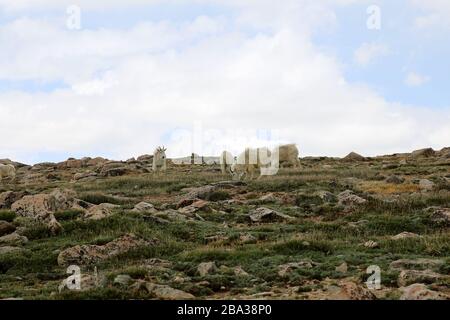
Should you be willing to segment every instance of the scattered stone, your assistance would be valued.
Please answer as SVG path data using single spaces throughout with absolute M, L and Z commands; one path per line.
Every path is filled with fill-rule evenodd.
M 190 205 L 199 199 L 181 199 L 176 205 L 176 209 L 184 208 L 185 207 Z
M 435 185 L 434 182 L 431 181 L 427 179 L 421 179 L 419 182 L 419 186 L 422 191 L 431 191 L 433 190 Z
M 210 212 L 212 211 L 209 205 L 209 202 L 204 200 L 197 200 L 192 203 L 192 204 L 182 208 L 178 209 L 178 212 L 185 215 L 193 217 L 195 213 L 200 212 Z
M 414 233 L 408 232 L 403 232 L 401 233 L 396 235 L 390 238 L 393 240 L 411 239 L 419 238 L 420 236 Z
M 147 154 L 139 156 L 136 160 L 139 162 L 144 162 L 149 164 L 153 162 L 153 155 L 150 155 Z
M 189 300 L 196 299 L 194 298 L 196 297 L 191 294 L 181 290 L 175 289 L 169 286 L 165 285 L 160 285 L 146 282 L 145 285 L 144 285 L 149 294 L 153 296 L 158 299 L 165 300 Z
M 4 221 L 0 220 L 0 237 L 7 235 L 15 231 L 16 229 L 16 227 L 12 224 L 6 221 Z
M 436 208 L 433 213 L 431 219 L 431 220 L 437 224 L 445 226 L 450 226 L 450 208 Z
M 430 270 L 402 270 L 398 278 L 398 285 L 402 287 L 412 284 L 417 283 L 432 283 L 437 281 L 443 278 L 443 276 Z
M 26 193 L 24 192 L 19 192 L 7 191 L 0 194 L 0 209 L 10 209 L 12 204 L 17 201 L 21 199 L 22 197 L 26 195 Z
M 61 210 L 67 210 L 73 206 L 74 199 L 73 197 L 75 193 L 70 190 L 63 190 L 57 189 L 49 194 L 42 194 L 26 196 L 12 204 L 11 209 L 13 211 L 19 216 L 28 217 L 40 222 L 47 224 L 49 228 L 53 233 L 57 233 L 62 230 L 62 226 L 59 224 L 54 216 L 54 212 Z
M 328 300 L 375 300 L 376 296 L 368 289 L 364 286 L 356 283 L 343 280 L 336 285 L 331 285 L 326 288 L 326 294 L 324 298 Z
M 132 211 L 135 212 L 142 212 L 151 213 L 155 213 L 158 211 L 152 204 L 145 202 L 141 202 L 137 204 L 136 204 Z
M 323 201 L 328 203 L 335 202 L 337 201 L 337 197 L 332 193 L 327 191 L 320 191 L 316 193 L 319 198 L 323 200 Z
M 157 258 L 152 258 L 144 261 L 144 266 L 149 269 L 160 268 L 168 269 L 169 268 L 172 266 L 172 262 L 170 262 L 170 261 Z
M 189 192 L 182 198 L 187 200 L 192 199 L 206 199 L 207 197 L 218 189 L 218 185 L 206 185 L 206 186 L 195 188 L 188 188 Z
M 217 267 L 215 263 L 216 262 L 202 262 L 204 263 L 200 263 L 197 269 L 199 275 L 203 277 L 209 274 L 211 274 L 217 271 Z
M 80 290 L 78 291 L 84 292 L 98 288 L 104 286 L 106 282 L 106 278 L 102 276 L 98 276 L 86 274 L 82 273 L 84 274 L 81 274 L 80 285 Z M 70 290 L 67 281 L 67 279 L 64 279 L 61 283 L 58 288 L 59 293 L 64 292 L 62 291 Z
M 347 273 L 348 269 L 348 266 L 346 262 L 343 262 L 342 264 L 335 268 L 336 272 L 345 273 Z
M 121 206 L 119 206 L 105 203 L 102 204 L 93 206 L 88 209 L 87 210 L 84 216 L 85 219 L 92 220 L 100 220 L 108 217 L 112 215 L 112 209 L 116 208 Z
M 141 247 L 154 245 L 158 242 L 157 240 L 147 241 L 139 238 L 132 234 L 128 234 L 119 238 L 104 245 L 77 245 L 61 252 L 58 257 L 58 264 L 62 266 L 74 264 L 77 265 L 87 265 L 96 263 Z
M 364 247 L 369 248 L 378 248 L 379 246 L 379 244 L 377 242 L 370 240 L 364 243 Z
M 428 289 L 426 285 L 422 284 L 412 284 L 411 286 L 399 288 L 402 293 L 400 300 L 446 300 L 450 297 L 439 292 L 433 291 Z
M 365 157 L 361 156 L 361 155 L 354 152 L 352 152 L 347 155 L 347 156 L 342 159 L 345 161 L 365 161 L 366 159 Z
M 278 266 L 278 275 L 281 277 L 285 277 L 295 270 L 300 269 L 310 269 L 317 264 L 310 260 L 300 260 L 302 261 L 289 263 Z
M 409 259 L 401 259 L 391 262 L 389 267 L 392 269 L 400 270 L 409 269 L 435 269 L 445 264 L 446 263 L 442 260 L 430 259 L 417 259 L 413 260 Z
M 260 202 L 267 203 L 274 203 L 278 202 L 278 198 L 272 193 L 269 193 L 269 194 L 261 196 L 259 199 Z
M 389 176 L 386 180 L 387 183 L 394 184 L 400 184 L 404 183 L 405 179 L 404 178 L 393 175 Z
M 114 280 L 114 284 L 126 287 L 128 287 L 133 280 L 130 275 L 117 275 Z
M 128 168 L 127 164 L 121 162 L 111 161 L 100 165 L 99 171 L 99 175 L 102 177 L 113 177 L 122 176 L 131 172 L 130 168 Z
M 238 266 L 234 268 L 234 274 L 237 276 L 243 276 L 241 277 L 249 276 L 249 274 L 240 266 Z
M 95 178 L 99 175 L 98 174 L 94 172 L 88 171 L 89 172 L 77 173 L 73 176 L 73 181 L 87 181 L 97 179 Z
M 346 207 L 352 207 L 356 205 L 360 205 L 365 203 L 368 201 L 367 200 L 354 194 L 354 192 L 350 190 L 346 190 L 338 195 L 337 197 L 338 199 L 339 205 L 342 205 Z
M 20 246 L 28 242 L 28 239 L 24 236 L 19 235 L 19 234 L 15 232 L 1 237 L 0 238 L 0 246 Z
M 414 159 L 422 158 L 426 158 L 435 156 L 435 151 L 431 148 L 426 148 L 424 149 L 416 150 L 411 153 L 410 157 Z
M 252 235 L 248 233 L 241 233 L 239 236 L 239 242 L 243 244 L 257 243 L 257 239 Z
M 7 246 L 3 246 L 1 247 L 0 248 L 0 255 L 12 253 L 16 253 L 22 251 L 23 249 L 19 247 Z
M 266 208 L 264 207 L 260 207 L 250 212 L 249 215 L 251 222 L 256 223 L 266 223 L 278 221 L 293 220 L 294 218 L 290 216 L 283 214 L 272 209 Z

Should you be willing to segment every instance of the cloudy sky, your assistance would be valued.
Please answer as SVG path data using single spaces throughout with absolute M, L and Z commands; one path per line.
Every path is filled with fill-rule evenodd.
M 342 156 L 351 151 L 372 155 L 402 152 L 429 146 L 439 149 L 450 145 L 450 41 L 450 0 L 400 0 L 396 1 L 334 0 L 151 0 L 0 0 L 0 158 L 9 158 L 28 163 L 63 160 L 69 157 L 100 156 L 116 159 L 124 159 L 152 152 L 157 145 L 167 145 L 169 157 L 184 156 L 193 151 L 211 156 L 226 148 L 235 153 L 246 146 L 269 145 L 285 142 L 296 142 L 302 155 L 323 155 Z

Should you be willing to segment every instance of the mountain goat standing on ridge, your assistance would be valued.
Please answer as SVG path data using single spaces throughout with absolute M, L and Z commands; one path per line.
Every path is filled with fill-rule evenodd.
M 152 169 L 154 172 L 161 171 L 166 171 L 167 167 L 166 158 L 166 154 L 165 152 L 167 149 L 163 147 L 159 147 L 154 151 L 153 160 L 153 165 Z

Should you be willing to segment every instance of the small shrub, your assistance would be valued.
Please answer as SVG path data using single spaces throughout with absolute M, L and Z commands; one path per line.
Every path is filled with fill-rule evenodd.
M 6 221 L 11 222 L 16 218 L 16 214 L 12 211 L 6 210 L 0 210 L 0 220 L 2 220 Z
M 205 197 L 205 200 L 214 202 L 226 200 L 231 198 L 230 194 L 228 192 L 224 191 L 216 191 L 209 194 Z

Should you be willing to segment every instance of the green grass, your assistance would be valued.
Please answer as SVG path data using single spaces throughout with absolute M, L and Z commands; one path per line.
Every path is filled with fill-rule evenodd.
M 398 271 L 389 269 L 389 264 L 398 259 L 434 258 L 447 261 L 438 271 L 443 274 L 449 274 L 450 240 L 449 229 L 432 221 L 432 213 L 423 210 L 431 206 L 449 206 L 448 184 L 439 178 L 448 173 L 448 166 L 427 161 L 382 169 L 381 161 L 374 160 L 360 164 L 346 164 L 329 159 L 302 161 L 303 168 L 299 170 L 282 169 L 278 175 L 247 182 L 247 186 L 214 191 L 206 199 L 213 211 L 198 213 L 205 221 L 171 222 L 167 224 L 157 224 L 145 218 L 147 214 L 131 212 L 131 208 L 140 201 L 173 207 L 185 193 L 185 188 L 196 187 L 228 179 L 219 173 L 201 166 L 183 167 L 178 171 L 171 169 L 165 174 L 147 174 L 109 178 L 71 184 L 67 180 L 45 184 L 30 184 L 23 188 L 30 193 L 48 192 L 58 187 L 75 189 L 80 199 L 94 204 L 109 203 L 120 205 L 110 217 L 97 221 L 83 220 L 81 211 L 67 210 L 54 213 L 64 230 L 54 237 L 44 225 L 19 217 L 9 210 L 0 210 L 0 220 L 13 222 L 29 240 L 21 252 L 0 255 L 0 298 L 21 297 L 32 299 L 150 299 L 147 293 L 133 291 L 113 284 L 116 274 L 127 274 L 134 278 L 164 284 L 189 292 L 200 298 L 228 297 L 294 287 L 298 287 L 298 296 L 320 290 L 327 278 L 335 280 L 352 277 L 362 283 L 367 279 L 366 268 L 371 265 L 379 265 L 382 270 L 382 284 L 389 289 L 388 298 L 398 299 L 397 285 Z M 60 251 L 76 245 L 103 245 L 127 233 L 133 233 L 144 239 L 159 239 L 156 245 L 138 248 L 97 264 L 97 268 L 107 279 L 104 287 L 85 292 L 69 292 L 57 293 L 58 284 L 66 277 L 65 268 L 57 265 L 57 258 Z M 390 196 L 364 193 L 364 183 L 381 183 L 380 173 L 386 176 L 397 174 L 409 179 L 418 178 L 429 178 L 436 182 L 437 187 L 435 192 L 413 194 L 407 193 Z M 335 202 L 326 203 L 317 196 L 317 191 L 324 190 L 336 194 L 350 188 L 369 201 L 348 211 Z M 247 213 L 259 206 L 266 206 L 295 218 L 291 221 L 262 224 L 251 224 Z M 295 269 L 285 277 L 278 276 L 279 265 L 310 258 L 317 265 L 312 268 Z M 196 271 L 200 262 L 215 261 L 221 271 L 202 277 Z M 151 258 L 165 259 L 173 264 L 167 269 L 145 268 L 145 260 Z M 258 201 L 261 196 L 272 192 L 291 200 L 266 203 Z M 390 237 L 405 231 L 421 234 L 421 238 L 393 241 Z M 344 260 L 348 263 L 348 271 L 344 275 L 335 270 Z M 239 265 L 250 275 L 237 277 L 232 270 Z M 221 201 L 236 198 L 248 201 L 244 204 L 223 204 Z M 370 249 L 363 246 L 367 240 L 377 241 L 379 247 Z M 240 242 L 240 236 L 248 233 L 255 238 L 248 243 Z M 224 240 L 209 242 L 204 238 L 222 235 Z M 82 272 L 93 273 L 93 266 L 82 266 Z M 184 282 L 175 281 L 176 276 L 186 278 Z M 364 220 L 356 227 L 351 225 Z M 323 169 L 324 164 L 331 166 Z

